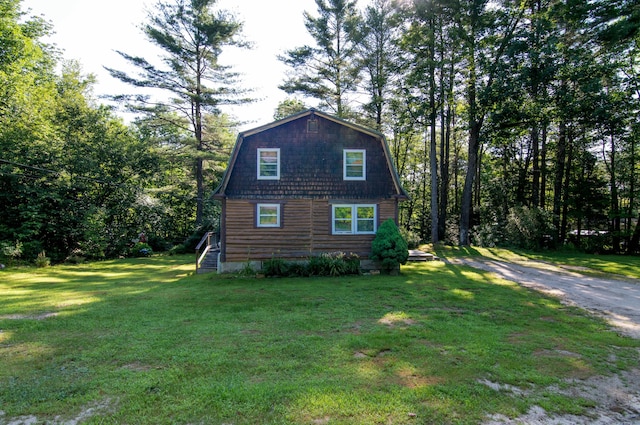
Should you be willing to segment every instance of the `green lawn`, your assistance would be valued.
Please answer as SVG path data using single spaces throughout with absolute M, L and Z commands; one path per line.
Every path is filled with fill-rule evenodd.
M 532 260 L 558 265 L 571 266 L 575 270 L 586 274 L 601 275 L 613 274 L 631 278 L 640 279 L 640 257 L 627 255 L 609 255 L 589 254 L 573 250 L 545 251 L 537 252 L 499 248 L 461 247 L 441 246 L 435 247 L 435 250 L 427 249 L 436 252 L 440 257 L 481 256 L 498 260 L 503 260 L 517 262 L 524 262 Z
M 40 423 L 82 418 L 87 424 L 385 424 L 478 423 L 494 412 L 516 417 L 537 404 L 552 412 L 583 413 L 593 402 L 549 393 L 548 386 L 563 383 L 564 378 L 585 378 L 638 366 L 638 341 L 616 335 L 601 321 L 514 284 L 468 268 L 435 262 L 404 266 L 400 276 L 360 276 L 340 278 L 263 279 L 193 274 L 192 257 L 156 257 L 37 269 L 17 269 L 0 271 L 0 412 L 0 421 L 32 414 Z M 526 397 L 492 389 L 480 381 L 512 385 L 527 391 Z

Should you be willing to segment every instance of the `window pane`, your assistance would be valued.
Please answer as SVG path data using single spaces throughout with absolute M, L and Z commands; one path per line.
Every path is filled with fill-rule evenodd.
M 375 208 L 371 206 L 365 207 L 357 207 L 357 233 L 373 233 L 375 230 L 374 222 L 375 218 Z
M 351 220 L 336 220 L 335 223 L 335 230 L 336 232 L 345 233 L 351 233 L 352 231 L 352 227 Z
M 337 206 L 333 208 L 334 214 L 334 232 L 339 233 L 352 233 L 352 217 L 353 211 L 350 206 L 346 207 L 337 207 Z
M 260 175 L 263 176 L 267 177 L 272 176 L 277 176 L 277 165 L 274 165 L 261 163 L 260 168 Z
M 336 207 L 334 208 L 335 214 L 335 218 L 338 219 L 349 219 L 349 221 L 352 217 L 352 208 L 350 207 Z
M 361 179 L 365 177 L 365 151 L 345 150 L 344 153 L 344 177 L 347 178 L 357 179 Z
M 258 208 L 258 226 L 276 227 L 279 226 L 279 205 L 260 205 Z
M 260 219 L 260 224 L 263 225 L 273 225 L 273 226 L 277 225 L 277 216 L 261 216 Z
M 363 176 L 363 172 L 362 167 L 347 166 L 346 172 L 346 176 L 349 177 L 361 177 Z
M 259 177 L 278 177 L 278 170 L 279 154 L 277 150 L 259 150 Z
M 355 165 L 363 165 L 363 152 L 346 152 L 346 156 L 347 164 L 348 166 Z
M 370 206 L 366 207 L 358 207 L 357 210 L 357 215 L 359 219 L 367 218 L 372 219 L 374 218 L 374 207 Z

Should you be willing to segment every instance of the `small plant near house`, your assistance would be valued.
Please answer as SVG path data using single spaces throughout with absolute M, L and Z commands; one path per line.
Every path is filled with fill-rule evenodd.
M 269 260 L 263 262 L 262 269 L 265 276 L 294 277 L 323 276 L 330 276 L 334 277 L 339 276 L 360 274 L 360 260 L 357 254 L 351 253 L 347 254 L 343 252 L 331 252 L 309 257 L 308 263 L 292 262 L 288 262 L 280 258 L 275 257 Z
M 47 257 L 45 252 L 44 250 L 40 252 L 35 260 L 35 263 L 36 267 L 41 268 L 49 267 L 51 263 L 51 259 Z
M 408 257 L 408 247 L 407 243 L 402 236 L 395 223 L 391 218 L 381 224 L 372 243 L 372 253 L 371 258 L 375 261 L 380 263 L 382 270 L 388 273 L 392 273 L 399 269 L 400 264 L 406 264 Z
M 289 265 L 281 258 L 276 257 L 272 257 L 271 259 L 263 262 L 262 266 L 262 270 L 265 276 L 271 277 L 274 276 L 287 276 L 288 274 Z
M 247 277 L 256 275 L 256 271 L 253 266 L 251 262 L 252 261 L 247 260 L 243 267 L 238 271 L 238 275 L 241 276 Z

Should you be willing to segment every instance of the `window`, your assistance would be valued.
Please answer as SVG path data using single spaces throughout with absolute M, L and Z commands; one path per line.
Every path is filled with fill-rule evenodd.
M 257 204 L 257 227 L 280 227 L 280 204 Z
M 376 231 L 376 205 L 332 205 L 332 234 L 374 234 Z
M 257 178 L 260 180 L 278 180 L 280 177 L 280 149 L 258 149 L 257 164 Z
M 343 161 L 344 165 L 343 172 L 344 180 L 366 180 L 366 150 L 361 150 L 345 149 L 343 152 Z

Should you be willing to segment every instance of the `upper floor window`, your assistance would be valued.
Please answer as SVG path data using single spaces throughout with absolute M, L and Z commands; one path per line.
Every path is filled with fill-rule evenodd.
M 366 180 L 366 150 L 346 149 L 343 152 L 343 176 L 344 180 Z
M 280 177 L 280 148 L 262 148 L 258 149 L 257 162 L 257 178 L 260 180 L 278 180 Z
M 374 234 L 376 231 L 376 205 L 367 205 L 357 204 L 353 205 L 345 204 L 337 204 L 332 206 L 332 234 Z

